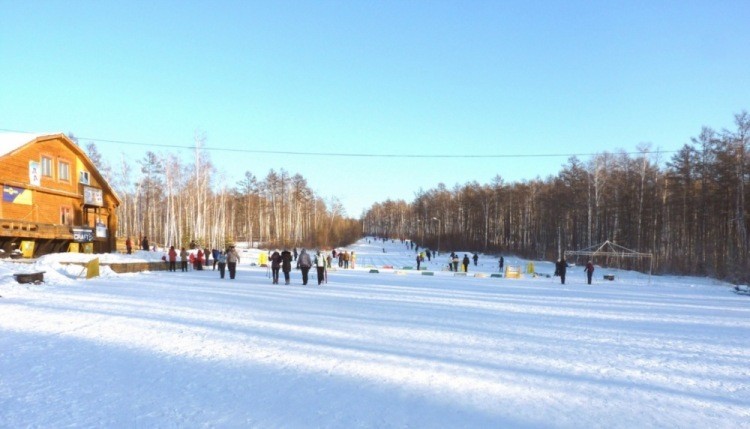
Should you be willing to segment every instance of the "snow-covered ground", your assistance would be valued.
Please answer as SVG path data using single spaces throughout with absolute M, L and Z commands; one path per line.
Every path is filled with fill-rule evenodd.
M 729 285 L 699 278 L 645 276 L 636 273 L 597 269 L 594 285 L 586 285 L 582 267 L 570 268 L 566 286 L 556 278 L 524 276 L 521 280 L 472 276 L 496 271 L 497 260 L 483 255 L 465 278 L 437 270 L 448 261 L 445 254 L 426 266 L 437 271 L 430 277 L 411 270 L 383 270 L 370 274 L 368 265 L 414 266 L 414 253 L 400 243 L 360 242 L 350 248 L 357 253 L 357 269 L 330 271 L 327 284 L 302 286 L 299 271 L 292 271 L 292 286 L 272 285 L 266 269 L 249 265 L 257 260 L 257 252 L 245 252 L 236 280 L 220 279 L 216 271 L 160 272 L 118 275 L 103 267 L 101 278 L 80 280 L 81 267 L 60 265 L 72 256 L 51 255 L 32 265 L 0 261 L 0 428 L 127 427 L 386 428 L 612 427 L 750 428 L 750 297 L 732 293 Z M 12 273 L 45 270 L 45 285 L 19 285 L 12 279 Z M 100 255 L 104 262 L 141 258 L 159 260 L 161 253 L 131 256 Z M 536 272 L 553 273 L 552 263 L 536 262 Z M 526 262 L 508 256 L 506 264 L 525 266 Z M 601 281 L 604 274 L 615 274 L 615 281 Z

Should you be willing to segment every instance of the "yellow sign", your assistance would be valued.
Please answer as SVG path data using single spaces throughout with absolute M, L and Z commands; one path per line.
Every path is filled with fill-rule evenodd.
M 86 278 L 88 279 L 99 276 L 100 272 L 99 267 L 100 269 L 99 258 L 95 258 L 90 261 L 87 264 L 86 269 L 87 267 L 87 271 Z
M 267 266 L 268 260 L 268 255 L 265 253 L 260 253 L 259 258 L 259 267 L 260 265 L 262 267 Z
M 82 243 L 83 249 L 83 253 L 88 254 L 92 254 L 93 252 L 93 243 Z
M 69 243 L 68 250 L 68 252 L 74 253 L 78 253 L 80 252 L 80 248 L 79 243 Z
M 35 243 L 36 242 L 28 240 L 30 241 L 21 241 L 20 245 L 20 249 L 24 258 L 32 258 L 34 251 Z

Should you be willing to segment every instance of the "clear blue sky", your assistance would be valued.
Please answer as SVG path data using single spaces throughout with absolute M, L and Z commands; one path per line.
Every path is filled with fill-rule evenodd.
M 648 142 L 664 151 L 677 150 L 703 127 L 732 128 L 733 114 L 750 108 L 750 1 L 366 1 L 34 1 L 0 0 L 0 129 L 36 132 L 63 131 L 87 138 L 188 146 L 197 130 L 205 131 L 209 148 L 367 154 L 506 155 L 596 153 L 621 149 L 634 152 L 639 143 Z M 496 174 L 511 182 L 557 174 L 568 156 L 529 158 L 399 158 L 275 155 L 213 151 L 210 156 L 228 185 L 234 185 L 248 169 L 262 179 L 271 168 L 302 174 L 320 197 L 339 197 L 351 216 L 386 198 L 412 200 L 417 190 L 473 182 L 488 183 Z M 111 160 L 124 151 L 137 160 L 148 147 L 97 142 L 100 151 Z M 182 150 L 188 162 L 192 153 Z

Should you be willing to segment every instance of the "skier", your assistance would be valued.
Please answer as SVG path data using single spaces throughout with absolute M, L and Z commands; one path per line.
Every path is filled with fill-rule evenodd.
M 285 285 L 290 285 L 290 272 L 291 270 L 292 254 L 286 249 L 281 252 L 281 258 L 282 270 L 284 274 L 285 278 Z
M 312 265 L 312 262 L 310 256 L 305 249 L 302 249 L 297 259 L 297 265 L 300 269 L 302 273 L 302 277 L 303 285 L 307 285 L 308 279 L 308 273 Z
M 588 284 L 591 285 L 594 268 L 593 262 L 589 260 L 586 265 L 584 271 L 586 272 L 587 276 Z
M 281 256 L 278 250 L 275 250 L 270 257 L 271 262 L 272 278 L 272 284 L 278 284 L 279 280 L 279 274 L 281 263 Z

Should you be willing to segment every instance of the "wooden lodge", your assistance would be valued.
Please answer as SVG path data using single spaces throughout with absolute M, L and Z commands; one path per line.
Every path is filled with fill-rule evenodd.
M 108 253 L 115 250 L 116 243 L 115 236 L 117 225 L 116 209 L 121 201 L 81 148 L 63 134 L 0 133 L 0 182 L 3 187 L 3 198 L 0 207 L 0 248 L 4 251 L 0 256 L 7 256 L 20 251 L 25 257 L 33 257 L 51 253 L 73 250 L 97 253 Z

